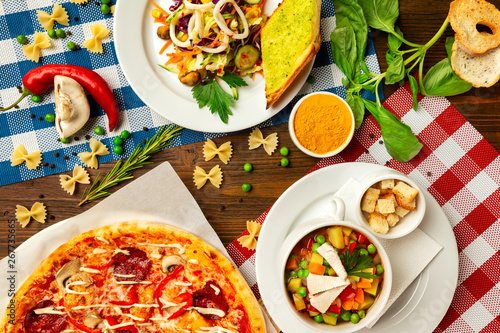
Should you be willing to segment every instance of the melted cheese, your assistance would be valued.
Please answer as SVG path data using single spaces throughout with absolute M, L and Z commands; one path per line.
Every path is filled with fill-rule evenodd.
M 188 262 L 192 264 L 197 264 L 200 262 L 198 260 L 194 259 L 189 259 Z
M 181 286 L 186 286 L 184 287 L 190 286 L 193 284 L 189 282 L 185 282 L 177 281 L 173 283 L 176 285 Z
M 191 307 L 187 309 L 190 310 L 195 310 L 201 314 L 214 315 L 221 317 L 224 317 L 226 313 L 223 311 L 219 309 L 210 308 L 192 307 Z
M 200 330 L 197 330 L 194 332 L 199 333 L 236 333 L 236 331 L 230 330 L 226 328 L 218 326 L 213 326 L 215 327 L 200 327 Z
M 115 253 L 113 254 L 122 253 L 126 255 L 130 255 L 130 252 L 128 250 L 117 249 L 113 252 Z
M 219 295 L 219 294 L 221 290 L 219 288 L 212 284 L 210 284 L 210 286 L 213 290 L 214 288 L 215 294 L 215 295 Z
M 77 306 L 70 309 L 72 310 L 76 310 L 89 309 L 97 307 L 104 308 L 108 307 L 112 307 L 112 306 L 105 304 L 93 304 L 95 305 L 81 306 Z
M 115 329 L 128 326 L 133 326 L 136 324 L 133 322 L 127 322 L 123 323 L 111 326 L 108 326 L 109 329 Z
M 138 317 L 137 317 L 130 314 L 124 314 L 124 316 L 129 317 L 132 319 L 139 321 L 143 321 L 146 319 Z
M 83 281 L 76 281 L 69 283 L 64 287 L 65 292 L 69 294 L 82 295 L 90 294 L 90 292 L 78 292 L 71 289 L 70 288 L 71 286 L 78 285 L 86 285 L 87 283 Z
M 43 308 L 35 309 L 34 312 L 36 314 L 54 314 L 65 315 L 66 313 L 64 312 L 55 310 L 54 307 L 45 307 L 47 308 Z
M 80 267 L 80 271 L 86 272 L 89 273 L 101 273 L 101 271 L 100 270 L 86 267 Z
M 152 256 L 150 257 L 157 259 L 161 259 L 162 257 L 162 255 L 154 253 L 149 255 Z
M 176 248 L 179 250 L 179 254 L 183 254 L 185 253 L 185 249 L 182 245 L 178 244 L 163 244 L 145 243 L 137 243 L 138 245 L 149 246 L 163 247 L 170 248 Z
M 95 248 L 93 251 L 94 254 L 98 254 L 107 253 L 107 250 L 99 248 Z
M 133 274 L 116 274 L 115 272 L 114 276 L 118 277 L 127 278 L 133 278 L 137 276 Z
M 108 240 L 107 240 L 101 236 L 96 236 L 95 239 L 100 241 L 106 244 L 110 244 Z

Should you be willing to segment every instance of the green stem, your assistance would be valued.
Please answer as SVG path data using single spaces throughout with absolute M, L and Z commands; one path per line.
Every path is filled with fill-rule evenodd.
M 377 104 L 380 106 L 381 104 L 378 91 L 379 90 L 378 87 L 382 79 L 382 78 L 381 76 L 377 82 L 376 81 L 375 88 L 375 92 Z
M 419 51 L 415 53 L 406 60 L 405 60 L 404 64 L 405 66 L 410 63 L 417 58 L 419 58 L 421 55 L 426 53 L 427 49 L 429 49 L 441 36 L 444 32 L 448 26 L 449 23 L 448 18 L 446 18 L 438 32 L 435 34 L 433 38 L 422 47 Z
M 5 108 L 0 107 L 0 111 L 6 111 L 14 107 L 26 97 L 33 94 L 28 90 L 24 86 L 22 94 L 18 100 L 13 104 Z
M 407 45 L 413 47 L 418 48 L 422 47 L 422 45 L 416 44 L 408 41 L 401 36 L 395 32 L 391 32 L 391 34 L 397 38 L 402 42 Z
M 419 64 L 421 59 L 417 59 L 406 71 L 408 74 L 409 76 L 409 74 L 417 64 Z
M 423 68 L 425 56 L 425 53 L 420 60 L 419 67 L 419 82 L 420 90 L 421 94 L 426 95 L 428 95 L 427 94 L 424 87 L 423 80 Z

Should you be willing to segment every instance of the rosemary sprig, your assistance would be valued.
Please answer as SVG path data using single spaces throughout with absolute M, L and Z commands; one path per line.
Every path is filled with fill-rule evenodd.
M 155 135 L 150 139 L 146 143 L 143 148 L 139 143 L 126 161 L 118 160 L 112 170 L 101 180 L 99 180 L 100 173 L 91 186 L 84 191 L 82 198 L 78 205 L 79 206 L 107 196 L 112 195 L 107 190 L 121 182 L 133 178 L 132 171 L 148 164 L 154 163 L 147 161 L 151 156 L 153 154 L 172 144 L 172 142 L 168 142 L 174 137 L 180 135 L 180 131 L 183 127 L 174 127 L 174 124 L 167 127 L 165 126 L 160 127 Z

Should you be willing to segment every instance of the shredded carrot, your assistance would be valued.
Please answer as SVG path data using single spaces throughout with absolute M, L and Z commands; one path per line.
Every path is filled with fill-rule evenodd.
M 255 80 L 256 73 L 255 71 L 252 75 L 252 80 Z
M 180 57 L 184 57 L 192 55 L 195 55 L 201 52 L 202 50 L 198 48 L 195 48 L 191 51 L 185 51 L 173 53 L 165 54 L 168 56 L 173 57 L 171 56 Z
M 160 23 L 167 26 L 170 24 L 166 23 L 166 17 L 164 16 L 159 17 L 161 18 L 156 18 L 154 19 L 154 23 Z
M 162 54 L 173 42 L 172 40 L 168 40 L 161 49 L 159 53 L 160 54 Z
M 158 5 L 153 1 L 152 0 L 148 0 L 149 2 L 164 14 L 164 15 L 169 16 L 170 14 Z
M 233 8 L 233 10 L 231 12 L 232 15 L 234 15 L 236 11 L 236 8 Z
M 223 32 L 224 31 L 220 30 L 213 42 L 212 42 L 210 46 L 213 47 L 216 45 L 221 36 Z
M 228 19 L 226 19 L 226 25 L 230 25 L 229 24 L 231 20 L 230 18 Z
M 263 7 L 265 4 L 266 0 L 262 0 L 257 6 L 261 8 L 263 8 Z

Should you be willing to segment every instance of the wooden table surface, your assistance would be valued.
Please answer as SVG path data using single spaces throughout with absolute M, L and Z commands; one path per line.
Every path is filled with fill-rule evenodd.
M 163 161 L 169 161 L 198 203 L 206 217 L 226 246 L 245 230 L 245 221 L 256 219 L 291 185 L 303 176 L 319 161 L 300 152 L 291 142 L 286 123 L 263 129 L 264 135 L 277 131 L 279 138 L 279 147 L 286 146 L 290 149 L 290 165 L 285 168 L 277 165 L 281 157 L 278 152 L 269 157 L 262 148 L 250 151 L 247 143 L 249 131 L 215 139 L 218 145 L 229 140 L 232 142 L 234 153 L 228 165 L 223 165 L 224 179 L 220 190 L 208 184 L 200 190 L 196 189 L 192 181 L 193 171 L 196 165 L 206 168 L 214 162 L 205 162 L 202 153 L 202 142 L 182 146 L 165 150 L 153 156 L 152 161 L 156 163 L 134 171 L 135 178 L 139 177 Z M 2 222 L 0 226 L 0 259 L 7 255 L 8 220 L 15 220 L 15 205 L 22 205 L 29 207 L 36 201 L 44 202 L 47 208 L 48 218 L 45 224 L 34 222 L 24 229 L 16 225 L 16 246 L 44 228 L 81 213 L 93 206 L 95 202 L 81 207 L 76 206 L 83 191 L 83 186 L 78 186 L 74 196 L 70 196 L 60 188 L 58 174 L 6 186 L 0 187 L 0 214 Z M 449 98 L 452 103 L 493 146 L 496 150 L 500 152 L 500 105 L 499 84 L 490 88 L 472 89 L 469 93 Z M 437 31 L 447 15 L 449 1 L 416 0 L 412 1 L 400 1 L 400 16 L 398 23 L 407 40 L 421 44 L 427 43 Z M 450 27 L 445 34 L 428 52 L 426 58 L 426 70 L 446 56 L 444 45 L 445 37 L 454 35 Z M 385 60 L 385 53 L 387 49 L 387 34 L 374 30 L 373 35 L 380 65 L 383 72 L 387 67 Z M 399 86 L 384 86 L 384 93 L 386 97 L 390 96 Z M 107 172 L 112 168 L 114 162 L 100 165 L 99 172 Z M 243 165 L 248 162 L 252 163 L 255 169 L 250 173 L 243 172 Z M 249 183 L 253 185 L 252 191 L 246 193 L 241 190 L 242 183 Z M 96 177 L 98 171 L 89 169 L 92 180 Z M 492 1 L 500 9 L 500 0 Z M 111 190 L 114 191 L 127 183 L 125 182 Z

